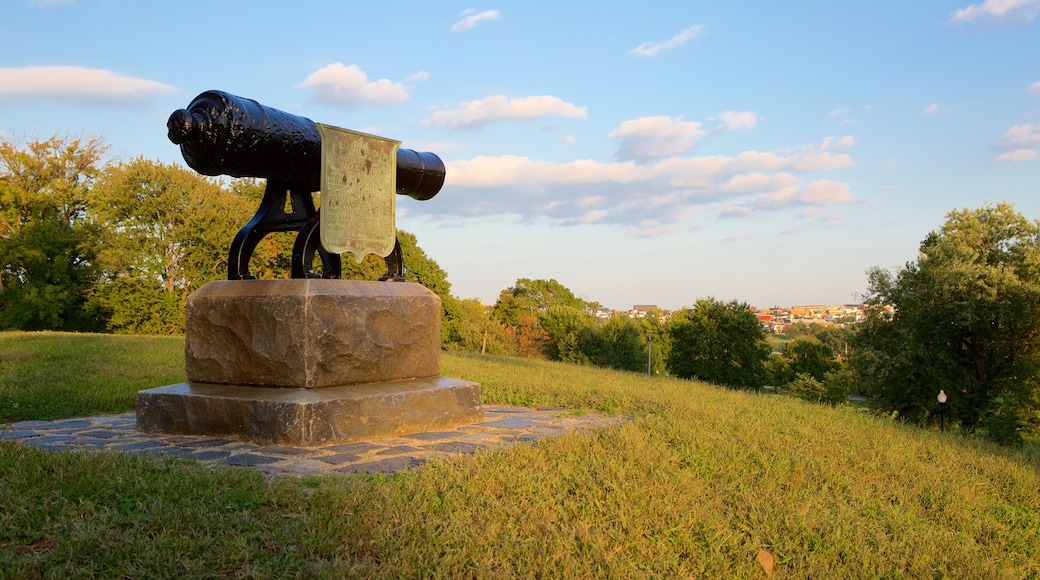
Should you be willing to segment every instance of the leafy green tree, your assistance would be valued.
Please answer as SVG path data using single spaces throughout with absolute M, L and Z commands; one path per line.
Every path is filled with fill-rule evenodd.
M 856 338 L 857 350 L 851 361 L 875 406 L 916 422 L 935 420 L 937 392 L 944 389 L 949 398 L 945 412 L 966 430 L 990 431 L 986 423 L 998 421 L 1002 440 L 1014 442 L 1006 426 L 1018 436 L 1037 415 L 1040 362 L 1040 222 L 1028 220 L 1007 203 L 950 211 L 941 229 L 929 233 L 921 243 L 919 257 L 895 273 L 877 268 L 869 272 L 868 318 Z
M 558 350 L 560 346 L 549 346 L 553 338 L 542 328 L 540 318 L 554 306 L 570 307 L 579 311 L 583 311 L 592 304 L 578 298 L 567 288 L 555 280 L 532 280 L 523 278 L 517 280 L 513 286 L 502 291 L 492 311 L 492 317 L 506 325 L 512 335 L 516 345 L 516 350 L 520 356 L 544 358 L 547 350 Z
M 184 306 L 188 295 L 209 281 L 226 277 L 228 248 L 235 234 L 253 212 L 248 201 L 222 188 L 216 183 L 178 166 L 138 158 L 129 162 L 110 167 L 97 185 L 94 218 L 104 229 L 104 245 L 98 256 L 98 263 L 104 269 L 105 282 L 96 287 L 91 298 L 93 304 L 111 313 L 108 327 L 116 333 L 171 334 L 184 331 Z
M 774 381 L 780 385 L 784 385 L 794 380 L 796 375 L 803 374 L 809 376 L 818 381 L 822 381 L 827 373 L 837 370 L 840 364 L 832 348 L 811 337 L 801 336 L 787 344 L 780 354 L 780 358 L 785 362 L 783 373 L 778 376 L 774 375 Z
M 832 349 L 835 354 L 842 359 L 847 358 L 847 355 L 851 348 L 852 338 L 856 331 L 856 327 L 843 327 L 816 325 L 821 327 L 814 331 L 812 336 Z
M 792 339 L 802 336 L 808 336 L 812 335 L 812 327 L 816 323 L 810 324 L 801 321 L 797 321 L 784 326 L 784 335 Z
M 583 312 L 591 304 L 575 296 L 572 291 L 564 286 L 554 279 L 548 280 L 532 280 L 524 278 L 517 280 L 513 286 L 502 291 L 494 307 L 494 317 L 511 326 L 517 326 L 520 317 L 532 315 L 536 316 L 540 313 L 548 311 L 551 306 L 568 306 Z
M 640 332 L 640 326 L 629 317 L 612 317 L 602 326 L 602 333 L 610 347 L 610 360 L 606 366 L 617 369 L 638 372 L 647 372 L 647 347 L 646 340 Z
M 0 260 L 3 264 L 2 276 L 5 288 L 0 294 L 0 329 L 95 331 L 102 330 L 104 326 L 101 316 L 86 306 L 87 293 L 97 277 L 97 268 L 93 265 L 96 235 L 94 229 L 86 225 L 67 229 L 52 221 L 38 221 L 24 225 L 16 238 L 0 239 Z
M 594 330 L 595 320 L 574 306 L 553 305 L 538 315 L 539 325 L 547 333 L 547 338 L 544 348 L 547 358 L 554 360 L 591 364 L 591 360 L 582 350 L 579 344 L 578 335 L 586 330 L 585 342 L 592 346 L 592 341 L 589 330 Z
M 94 183 L 101 171 L 102 157 L 109 148 L 97 139 L 62 139 L 55 136 L 47 140 L 27 143 L 24 148 L 12 141 L 0 141 L 0 328 L 74 330 L 99 330 L 104 324 L 87 305 L 88 292 L 97 277 L 95 258 L 98 231 L 87 216 Z
M 809 374 L 801 373 L 796 374 L 795 379 L 788 384 L 789 392 L 795 396 L 812 402 L 828 404 L 832 406 L 843 404 L 848 400 L 848 379 L 845 373 L 838 371 L 826 373 L 823 377 L 819 379 Z
M 766 380 L 765 362 L 771 350 L 757 317 L 746 304 L 733 301 L 725 303 L 712 298 L 698 300 L 692 310 L 687 310 L 674 314 L 668 327 L 671 347 L 666 365 L 672 375 L 682 378 L 691 378 L 735 387 L 758 388 L 764 385 Z
M 457 301 L 459 317 L 452 327 L 452 333 L 444 344 L 445 349 L 458 350 L 496 355 L 516 355 L 516 345 L 505 325 L 491 318 L 488 307 L 477 299 L 462 299 Z

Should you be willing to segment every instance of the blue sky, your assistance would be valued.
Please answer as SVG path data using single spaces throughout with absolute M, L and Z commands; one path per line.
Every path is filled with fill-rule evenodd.
M 0 137 L 18 141 L 60 135 L 102 137 L 114 161 L 142 157 L 183 165 L 178 149 L 166 137 L 165 119 L 205 90 L 220 89 L 320 122 L 398 139 L 405 148 L 437 152 L 448 166 L 447 185 L 427 203 L 399 197 L 397 225 L 416 234 L 421 247 L 448 272 L 454 296 L 492 301 L 519 278 L 555 278 L 582 297 L 619 310 L 646 303 L 674 309 L 708 296 L 760 306 L 856 302 L 865 290 L 867 268 L 893 268 L 915 259 L 918 243 L 954 209 L 1008 200 L 1031 219 L 1040 214 L 1040 0 L 959 0 L 847 2 L 429 2 L 255 1 L 7 0 L 0 21 Z

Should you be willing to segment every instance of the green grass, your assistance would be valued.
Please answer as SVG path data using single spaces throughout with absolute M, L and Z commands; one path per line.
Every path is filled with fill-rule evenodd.
M 922 577 L 1015 578 L 1040 576 L 1040 460 L 1034 449 L 1010 451 L 952 434 L 923 431 L 846 408 L 833 409 L 783 397 L 732 391 L 690 382 L 531 360 L 445 354 L 442 374 L 482 382 L 486 403 L 549 405 L 632 416 L 623 426 L 434 463 L 397 475 L 285 479 L 268 484 L 252 469 L 215 470 L 189 462 L 122 455 L 53 453 L 0 441 L 0 577 L 517 577 L 765 577 L 756 555 L 763 550 L 775 555 L 777 576 L 804 578 Z M 77 336 L 42 334 L 29 350 L 0 333 L 6 390 L 8 374 L 35 362 L 35 351 L 54 353 Z M 133 350 L 134 338 L 89 336 L 91 347 Z M 70 348 L 65 362 L 86 368 L 77 348 Z M 149 388 L 175 380 L 140 379 L 134 388 Z M 131 378 L 144 369 L 132 364 L 122 372 Z M 139 339 L 142 351 L 155 349 L 151 338 Z M 16 347 L 26 354 L 17 361 L 7 355 Z M 108 378 L 83 376 L 83 385 Z M 29 381 L 20 390 L 41 388 Z
M 184 339 L 180 337 L 152 337 L 41 332 L 0 332 L 0 422 L 28 420 L 50 420 L 72 416 L 91 416 L 132 410 L 137 390 L 184 382 Z

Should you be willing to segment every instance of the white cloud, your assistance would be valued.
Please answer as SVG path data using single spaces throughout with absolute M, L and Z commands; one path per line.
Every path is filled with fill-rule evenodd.
M 824 151 L 835 149 L 847 149 L 853 147 L 855 144 L 855 138 L 849 134 L 838 138 L 836 138 L 829 136 L 824 138 L 816 148 L 817 150 Z
M 298 87 L 312 89 L 315 101 L 324 105 L 354 108 L 364 103 L 383 104 L 408 100 L 409 94 L 403 84 L 385 79 L 369 81 L 367 75 L 355 63 L 347 66 L 337 62 L 317 70 L 305 79 Z
M 413 208 L 427 216 L 506 216 L 525 220 L 542 219 L 563 226 L 593 223 L 623 226 L 630 235 L 641 236 L 663 235 L 689 226 L 688 221 L 696 213 L 708 211 L 726 217 L 742 217 L 787 212 L 837 208 L 855 201 L 849 185 L 840 181 L 813 179 L 812 172 L 852 166 L 850 156 L 819 151 L 810 145 L 797 152 L 784 154 L 748 151 L 736 156 L 713 155 L 694 157 L 673 156 L 644 163 L 629 161 L 603 163 L 585 159 L 562 163 L 533 160 L 522 156 L 481 157 L 447 162 L 447 187 L 452 193 L 440 203 Z
M 996 157 L 998 161 L 1006 162 L 1023 161 L 1034 159 L 1040 149 L 1040 124 L 1031 124 L 1027 123 L 1022 125 L 1016 125 L 1007 130 L 993 149 L 1001 153 Z
M 725 182 L 720 185 L 720 189 L 728 193 L 741 194 L 753 193 L 782 188 L 787 176 L 782 175 L 774 176 L 763 173 L 750 172 L 748 173 L 734 175 Z
M 580 107 L 551 96 L 534 96 L 511 99 L 501 95 L 496 95 L 481 100 L 462 103 L 456 108 L 436 112 L 423 123 L 428 127 L 438 127 L 449 130 L 457 130 L 478 128 L 492 122 L 503 120 L 529 120 L 549 116 L 560 116 L 587 119 L 587 107 Z
M 487 10 L 478 13 L 474 8 L 468 8 L 459 15 L 463 17 L 451 27 L 451 31 L 456 32 L 460 32 L 468 30 L 483 22 L 498 19 L 501 14 L 496 10 Z
M 846 107 L 840 107 L 829 112 L 827 116 L 833 119 L 843 115 L 849 112 L 849 109 Z
M 645 223 L 627 228 L 627 233 L 634 236 L 647 238 L 660 236 L 670 234 L 678 231 L 678 227 L 661 225 L 653 220 L 645 220 Z
M 679 47 L 691 39 L 700 35 L 703 29 L 704 25 L 695 25 L 685 29 L 668 40 L 656 43 L 645 42 L 634 48 L 628 53 L 641 57 L 651 57 L 663 52 Z
M 718 120 L 722 123 L 721 128 L 728 131 L 745 130 L 749 130 L 753 128 L 757 125 L 758 119 L 757 115 L 752 112 L 745 112 L 725 111 L 717 115 Z
M 850 203 L 853 198 L 848 183 L 825 180 L 820 180 L 807 185 L 799 197 L 799 201 L 807 205 L 818 205 L 829 206 Z
M 425 71 L 419 71 L 405 78 L 405 80 L 409 82 L 423 82 L 428 80 L 431 78 L 431 74 Z
M 655 116 L 626 121 L 620 124 L 617 129 L 608 134 L 610 138 L 618 138 L 621 142 L 616 155 L 619 160 L 642 162 L 679 155 L 688 152 L 696 146 L 698 140 L 705 134 L 699 122 L 685 121 L 680 117 Z
M 128 102 L 143 101 L 160 94 L 175 91 L 174 87 L 159 82 L 123 76 L 108 70 L 66 66 L 31 66 L 22 68 L 0 68 L 0 101 L 8 101 L 23 98 L 39 98 L 91 104 L 101 104 L 124 105 Z
M 575 138 L 571 135 L 566 135 L 560 138 L 560 142 L 565 144 L 568 145 L 572 145 L 576 142 Z
M 949 22 L 960 23 L 966 23 L 982 17 L 987 17 L 997 19 L 1021 18 L 1027 21 L 1032 20 L 1040 10 L 1040 0 L 985 0 L 979 4 L 972 4 L 964 8 L 956 10 L 950 15 Z
M 1037 158 L 1037 151 L 1030 149 L 1019 149 L 1006 152 L 1001 154 L 996 157 L 996 160 L 1000 162 L 1014 162 L 1031 160 Z
M 936 102 L 927 106 L 923 109 L 922 113 L 927 116 L 935 114 L 939 110 L 939 106 Z
M 1040 81 L 1032 83 L 1028 89 L 1028 93 L 1035 95 L 1040 95 Z

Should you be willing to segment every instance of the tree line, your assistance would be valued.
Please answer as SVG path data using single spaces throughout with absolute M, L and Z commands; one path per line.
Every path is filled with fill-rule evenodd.
M 966 433 L 979 433 L 1004 443 L 1019 443 L 1040 425 L 1040 222 L 1029 220 L 1004 203 L 949 212 L 944 225 L 921 242 L 919 258 L 894 271 L 875 268 L 867 273 L 866 321 L 852 329 L 796 324 L 788 326 L 789 341 L 774 347 L 747 303 L 704 298 L 666 318 L 656 311 L 637 321 L 624 316 L 602 320 L 591 314 L 598 303 L 583 300 L 557 281 L 520 278 L 491 305 L 452 296 L 446 272 L 420 248 L 415 235 L 399 230 L 407 278 L 436 292 L 442 301 L 442 346 L 447 349 L 498 355 L 532 357 L 701 380 L 736 388 L 757 389 L 769 385 L 805 399 L 830 404 L 843 403 L 851 392 L 864 395 L 875 410 L 919 424 L 932 425 L 941 412 Z M 141 158 L 105 164 L 108 147 L 98 138 L 54 138 L 20 144 L 8 139 L 0 144 L 0 329 L 85 331 L 148 334 L 182 334 L 186 297 L 209 281 L 226 278 L 228 246 L 236 233 L 255 211 L 263 194 L 263 182 L 249 179 L 219 181 L 179 167 Z M 261 278 L 289 278 L 293 233 L 265 236 L 252 257 L 249 270 Z M 343 278 L 375 280 L 385 271 L 383 261 L 371 255 L 360 263 L 344 256 Z M 940 409 L 934 395 L 943 389 L 949 402 Z

